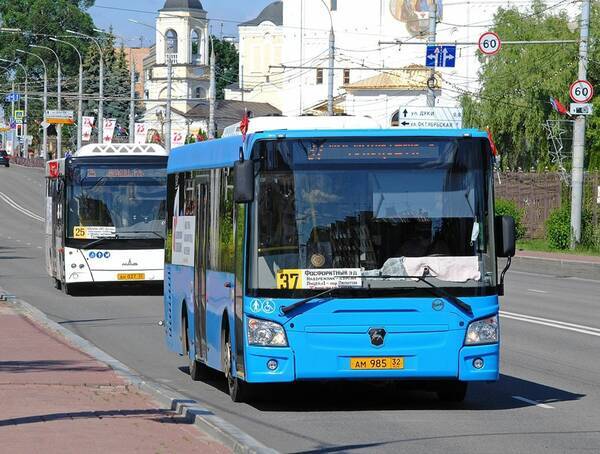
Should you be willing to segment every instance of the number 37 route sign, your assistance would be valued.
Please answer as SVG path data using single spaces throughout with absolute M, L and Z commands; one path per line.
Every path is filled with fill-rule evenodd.
M 594 94 L 594 89 L 590 82 L 586 80 L 576 80 L 570 87 L 569 93 L 571 98 L 573 102 L 578 103 L 586 103 L 591 100 Z

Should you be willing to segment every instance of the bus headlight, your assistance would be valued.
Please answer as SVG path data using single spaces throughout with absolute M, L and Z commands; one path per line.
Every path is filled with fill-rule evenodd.
M 477 345 L 497 343 L 499 338 L 498 315 L 493 316 L 485 319 L 475 321 L 470 324 L 467 330 L 465 341 L 465 345 Z
M 248 342 L 250 345 L 271 346 L 284 347 L 288 345 L 287 338 L 283 327 L 279 323 L 251 318 L 247 318 L 247 330 Z

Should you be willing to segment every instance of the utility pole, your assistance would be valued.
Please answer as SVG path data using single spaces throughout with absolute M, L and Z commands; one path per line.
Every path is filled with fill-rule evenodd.
M 328 81 L 328 115 L 333 117 L 334 113 L 334 75 L 335 53 L 335 35 L 332 21 L 329 37 L 329 58 Z
M 586 123 L 585 116 L 577 116 L 574 121 L 573 142 L 572 181 L 571 220 L 571 249 L 575 248 L 576 244 L 580 243 L 581 239 L 581 229 L 583 182 L 583 175 L 585 144 L 585 135 Z M 590 0 L 583 0 L 580 25 L 580 38 L 579 57 L 578 80 L 587 80 L 588 52 L 590 17 Z
M 133 54 L 133 52 L 130 48 L 130 73 L 131 81 L 130 94 L 131 98 L 130 107 L 129 130 L 129 139 L 130 143 L 135 143 L 135 64 Z
M 216 90 L 216 75 L 215 77 L 216 58 L 213 44 L 211 45 L 210 66 L 210 76 L 209 99 L 209 114 L 208 137 L 210 139 L 214 139 L 216 135 L 215 128 L 215 112 Z
M 14 79 L 13 79 L 12 83 L 12 87 L 11 94 L 12 92 L 11 111 L 11 120 L 14 120 L 15 116 L 15 99 L 14 95 L 15 91 L 15 86 Z M 12 148 L 11 152 L 15 155 L 15 146 L 17 139 L 16 132 L 16 128 L 11 130 L 12 142 Z
M 44 83 L 43 106 L 43 111 L 42 118 L 45 119 L 46 109 L 47 111 L 48 90 L 48 86 L 47 67 L 43 59 L 38 55 L 34 53 L 25 51 L 20 49 L 16 49 L 16 52 L 32 56 L 38 59 L 41 63 L 44 70 Z M 48 140 L 47 127 L 43 127 L 43 138 L 42 147 L 43 159 L 46 160 L 48 159 Z
M 432 7 L 432 11 L 430 11 L 429 20 L 429 25 L 428 44 L 433 45 L 437 44 L 436 43 L 437 10 L 438 6 L 437 0 L 434 0 Z M 430 77 L 427 86 L 427 107 L 435 107 L 435 75 L 436 69 L 435 64 L 431 70 Z
M 167 54 L 166 56 L 167 60 L 167 95 L 166 116 L 165 123 L 166 121 L 165 146 L 165 151 L 169 154 L 171 150 L 171 142 L 172 138 L 171 135 L 171 120 L 172 98 L 172 60 L 171 55 Z

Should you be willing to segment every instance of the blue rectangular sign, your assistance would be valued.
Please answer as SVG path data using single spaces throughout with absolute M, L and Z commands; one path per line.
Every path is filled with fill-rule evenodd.
M 10 93 L 6 95 L 5 100 L 7 102 L 18 102 L 20 99 L 20 94 L 18 93 Z
M 426 52 L 426 67 L 455 67 L 456 57 L 456 46 L 440 46 L 428 45 Z

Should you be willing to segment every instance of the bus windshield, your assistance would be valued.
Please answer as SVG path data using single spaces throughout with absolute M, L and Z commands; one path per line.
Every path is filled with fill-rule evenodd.
M 491 159 L 484 140 L 471 138 L 403 138 L 297 139 L 258 142 L 253 155 L 259 162 L 255 201 L 251 210 L 250 241 L 249 288 L 257 293 L 261 290 L 273 290 L 275 295 L 284 297 L 289 290 L 347 287 L 376 288 L 422 288 L 422 282 L 405 276 L 427 276 L 439 287 L 480 289 L 495 286 L 496 267 L 493 246 L 492 180 Z
M 142 163 L 138 159 L 136 163 L 129 162 L 101 164 L 97 161 L 93 163 L 74 163 L 70 170 L 67 186 L 66 205 L 68 223 L 67 228 L 67 237 L 74 239 L 164 239 L 165 228 L 166 171 L 164 162 Z

